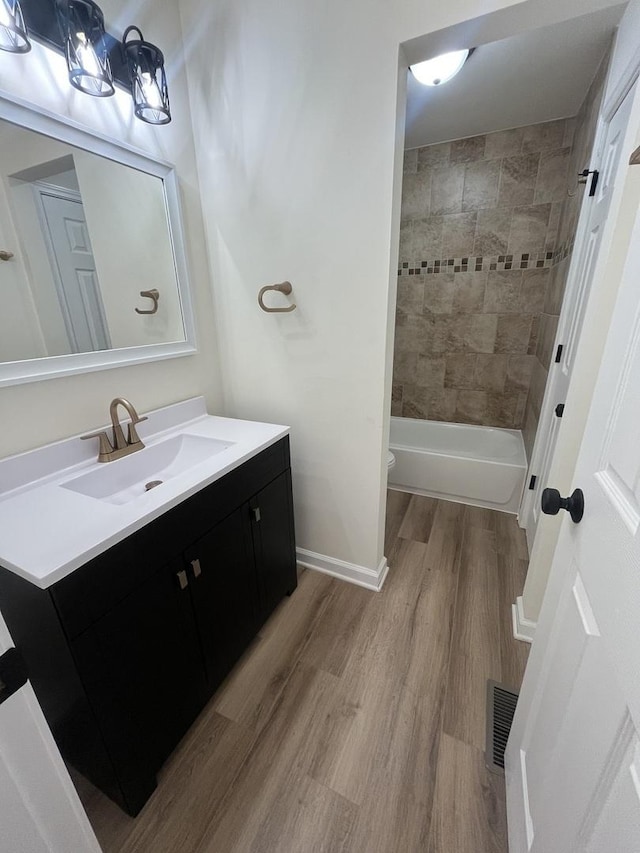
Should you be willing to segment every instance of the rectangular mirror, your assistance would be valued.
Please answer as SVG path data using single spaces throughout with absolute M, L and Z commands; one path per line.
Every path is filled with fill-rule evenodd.
M 0 386 L 194 353 L 196 349 L 175 173 L 169 164 L 155 161 L 136 150 L 87 131 L 72 123 L 29 109 L 27 104 L 2 98 L 0 102 Z

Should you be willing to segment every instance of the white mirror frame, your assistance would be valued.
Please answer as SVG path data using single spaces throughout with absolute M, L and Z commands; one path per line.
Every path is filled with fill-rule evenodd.
M 193 355 L 197 349 L 178 185 L 174 167 L 170 163 L 152 158 L 144 152 L 126 144 L 114 141 L 65 117 L 61 117 L 2 92 L 0 96 L 0 118 L 12 123 L 152 175 L 162 180 L 185 335 L 185 341 L 146 345 L 93 352 L 71 354 L 0 363 L 0 387 L 171 358 Z

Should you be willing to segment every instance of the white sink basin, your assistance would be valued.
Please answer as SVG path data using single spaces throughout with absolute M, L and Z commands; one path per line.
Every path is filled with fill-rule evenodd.
M 224 441 L 210 437 L 186 434 L 181 434 L 144 448 L 118 460 L 103 464 L 97 469 L 61 484 L 63 488 L 116 505 L 125 504 L 140 497 L 150 490 L 148 486 L 153 483 L 152 488 L 162 488 L 163 483 L 204 462 L 232 446 L 234 442 Z

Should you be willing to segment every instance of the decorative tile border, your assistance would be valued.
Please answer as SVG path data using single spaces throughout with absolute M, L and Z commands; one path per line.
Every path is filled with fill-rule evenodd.
M 574 239 L 570 239 L 554 251 L 542 251 L 530 253 L 498 255 L 494 256 L 476 256 L 423 260 L 419 262 L 402 262 L 398 271 L 398 276 L 449 273 L 490 271 L 519 270 L 549 268 L 556 265 L 569 256 L 573 248 Z

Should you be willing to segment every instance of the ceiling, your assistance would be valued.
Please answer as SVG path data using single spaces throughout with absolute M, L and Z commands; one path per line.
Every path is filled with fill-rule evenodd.
M 577 113 L 601 60 L 611 42 L 612 36 L 626 6 L 622 3 L 581 17 L 479 46 L 456 78 L 440 87 L 426 87 L 418 83 L 409 71 L 405 147 L 409 149 L 484 133 L 572 116 Z M 461 43 L 458 47 L 474 46 Z

